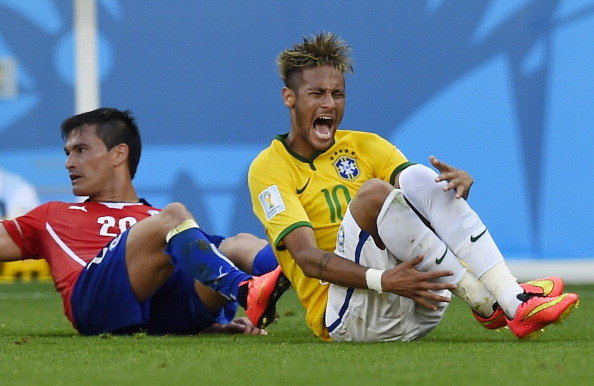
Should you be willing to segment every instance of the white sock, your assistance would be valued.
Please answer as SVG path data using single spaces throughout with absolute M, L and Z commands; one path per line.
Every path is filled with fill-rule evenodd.
M 457 284 L 458 288 L 452 291 L 457 296 L 466 302 L 476 312 L 485 318 L 493 314 L 493 304 L 497 301 L 491 294 L 473 274 L 467 271 L 457 258 L 447 247 L 421 220 L 410 208 L 404 199 L 402 191 L 395 189 L 386 199 L 377 220 L 379 235 L 389 251 L 400 261 L 407 261 L 419 255 L 425 255 L 424 259 L 416 268 L 421 271 L 450 270 L 454 272 L 454 276 L 441 278 L 436 281 Z
M 449 246 L 457 257 L 466 263 L 469 269 L 478 277 L 498 263 L 503 261 L 503 257 L 481 220 L 464 199 L 456 199 L 453 191 L 444 192 L 445 181 L 436 184 L 435 179 L 438 175 L 431 169 L 423 165 L 417 164 L 404 169 L 401 173 L 399 180 L 400 185 L 407 199 L 420 214 L 429 221 L 436 234 Z
M 478 314 L 484 317 L 488 317 L 492 315 L 494 311 L 493 305 L 497 302 L 495 298 L 476 277 L 474 274 L 468 271 L 457 284 L 458 287 L 451 292 L 455 295 L 466 302 L 471 308 L 474 311 Z
M 416 268 L 421 271 L 451 270 L 455 275 L 437 279 L 437 282 L 458 283 L 466 271 L 460 262 L 447 247 L 421 220 L 412 210 L 406 202 L 401 190 L 395 189 L 387 197 L 377 219 L 378 233 L 388 250 L 400 261 L 408 261 L 420 255 L 424 256 L 423 260 Z
M 499 263 L 482 275 L 479 279 L 484 285 L 495 297 L 507 316 L 511 319 L 514 317 L 517 309 L 522 302 L 521 300 L 517 298 L 517 295 L 524 292 L 522 288 L 518 283 L 504 263 Z
M 428 220 L 438 236 L 451 248 L 453 252 L 479 279 L 487 289 L 493 294 L 508 316 L 512 318 L 517 307 L 521 302 L 517 299 L 517 295 L 523 291 L 505 265 L 503 257 L 483 222 L 464 199 L 455 199 L 453 191 L 443 192 L 444 182 L 436 183 L 434 178 L 438 175 L 431 169 L 423 165 L 417 164 L 404 169 L 400 174 L 399 183 L 406 197 L 421 216 Z M 493 271 L 494 267 L 499 267 Z

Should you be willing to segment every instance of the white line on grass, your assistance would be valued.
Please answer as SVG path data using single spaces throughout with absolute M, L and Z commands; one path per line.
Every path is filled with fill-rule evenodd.
M 21 293 L 0 293 L 0 300 L 7 300 L 28 299 L 45 299 L 54 298 L 59 295 L 55 293 L 47 292 L 25 292 Z

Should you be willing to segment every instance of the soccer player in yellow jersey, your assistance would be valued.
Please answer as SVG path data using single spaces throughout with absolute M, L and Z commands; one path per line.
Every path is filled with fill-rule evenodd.
M 482 221 L 465 201 L 473 181 L 469 174 L 430 157 L 431 164 L 440 171 L 439 176 L 429 167 L 409 162 L 397 148 L 376 134 L 338 129 L 345 107 L 345 73 L 352 72 L 348 46 L 333 34 L 324 32 L 308 38 L 281 53 L 277 61 L 283 82 L 282 98 L 290 113 L 291 127 L 288 134 L 277 136 L 268 148 L 261 152 L 251 165 L 248 178 L 254 212 L 263 224 L 284 273 L 290 280 L 306 310 L 306 322 L 315 334 L 324 340 L 347 341 L 385 341 L 418 339 L 430 332 L 441 320 L 452 292 L 469 304 L 476 318 L 488 328 L 499 328 L 507 324 L 517 337 L 523 338 L 568 315 L 578 302 L 578 295 L 562 292 L 563 282 L 557 277 L 520 285 L 507 269 L 502 256 Z M 532 313 L 537 308 L 545 311 Z

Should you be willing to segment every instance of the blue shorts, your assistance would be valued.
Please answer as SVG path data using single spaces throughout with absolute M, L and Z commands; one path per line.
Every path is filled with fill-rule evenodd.
M 236 302 L 228 302 L 218 315 L 213 316 L 204 305 L 196 293 L 194 285 L 195 280 L 175 269 L 164 285 L 150 298 L 143 302 L 139 302 L 132 291 L 125 262 L 125 253 L 128 230 L 109 243 L 96 258 L 83 269 L 75 285 L 71 300 L 74 322 L 77 329 L 82 335 L 94 335 L 103 333 L 128 334 L 142 331 L 151 334 L 195 334 L 215 323 L 228 323 L 233 319 L 237 306 Z M 211 241 L 220 243 L 222 239 L 213 236 Z

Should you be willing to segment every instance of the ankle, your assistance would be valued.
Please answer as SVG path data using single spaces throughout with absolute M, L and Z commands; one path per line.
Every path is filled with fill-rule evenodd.
M 245 281 L 241 283 L 240 284 L 237 291 L 237 296 L 236 300 L 239 305 L 245 309 L 247 306 L 247 299 L 249 288 L 249 281 Z

